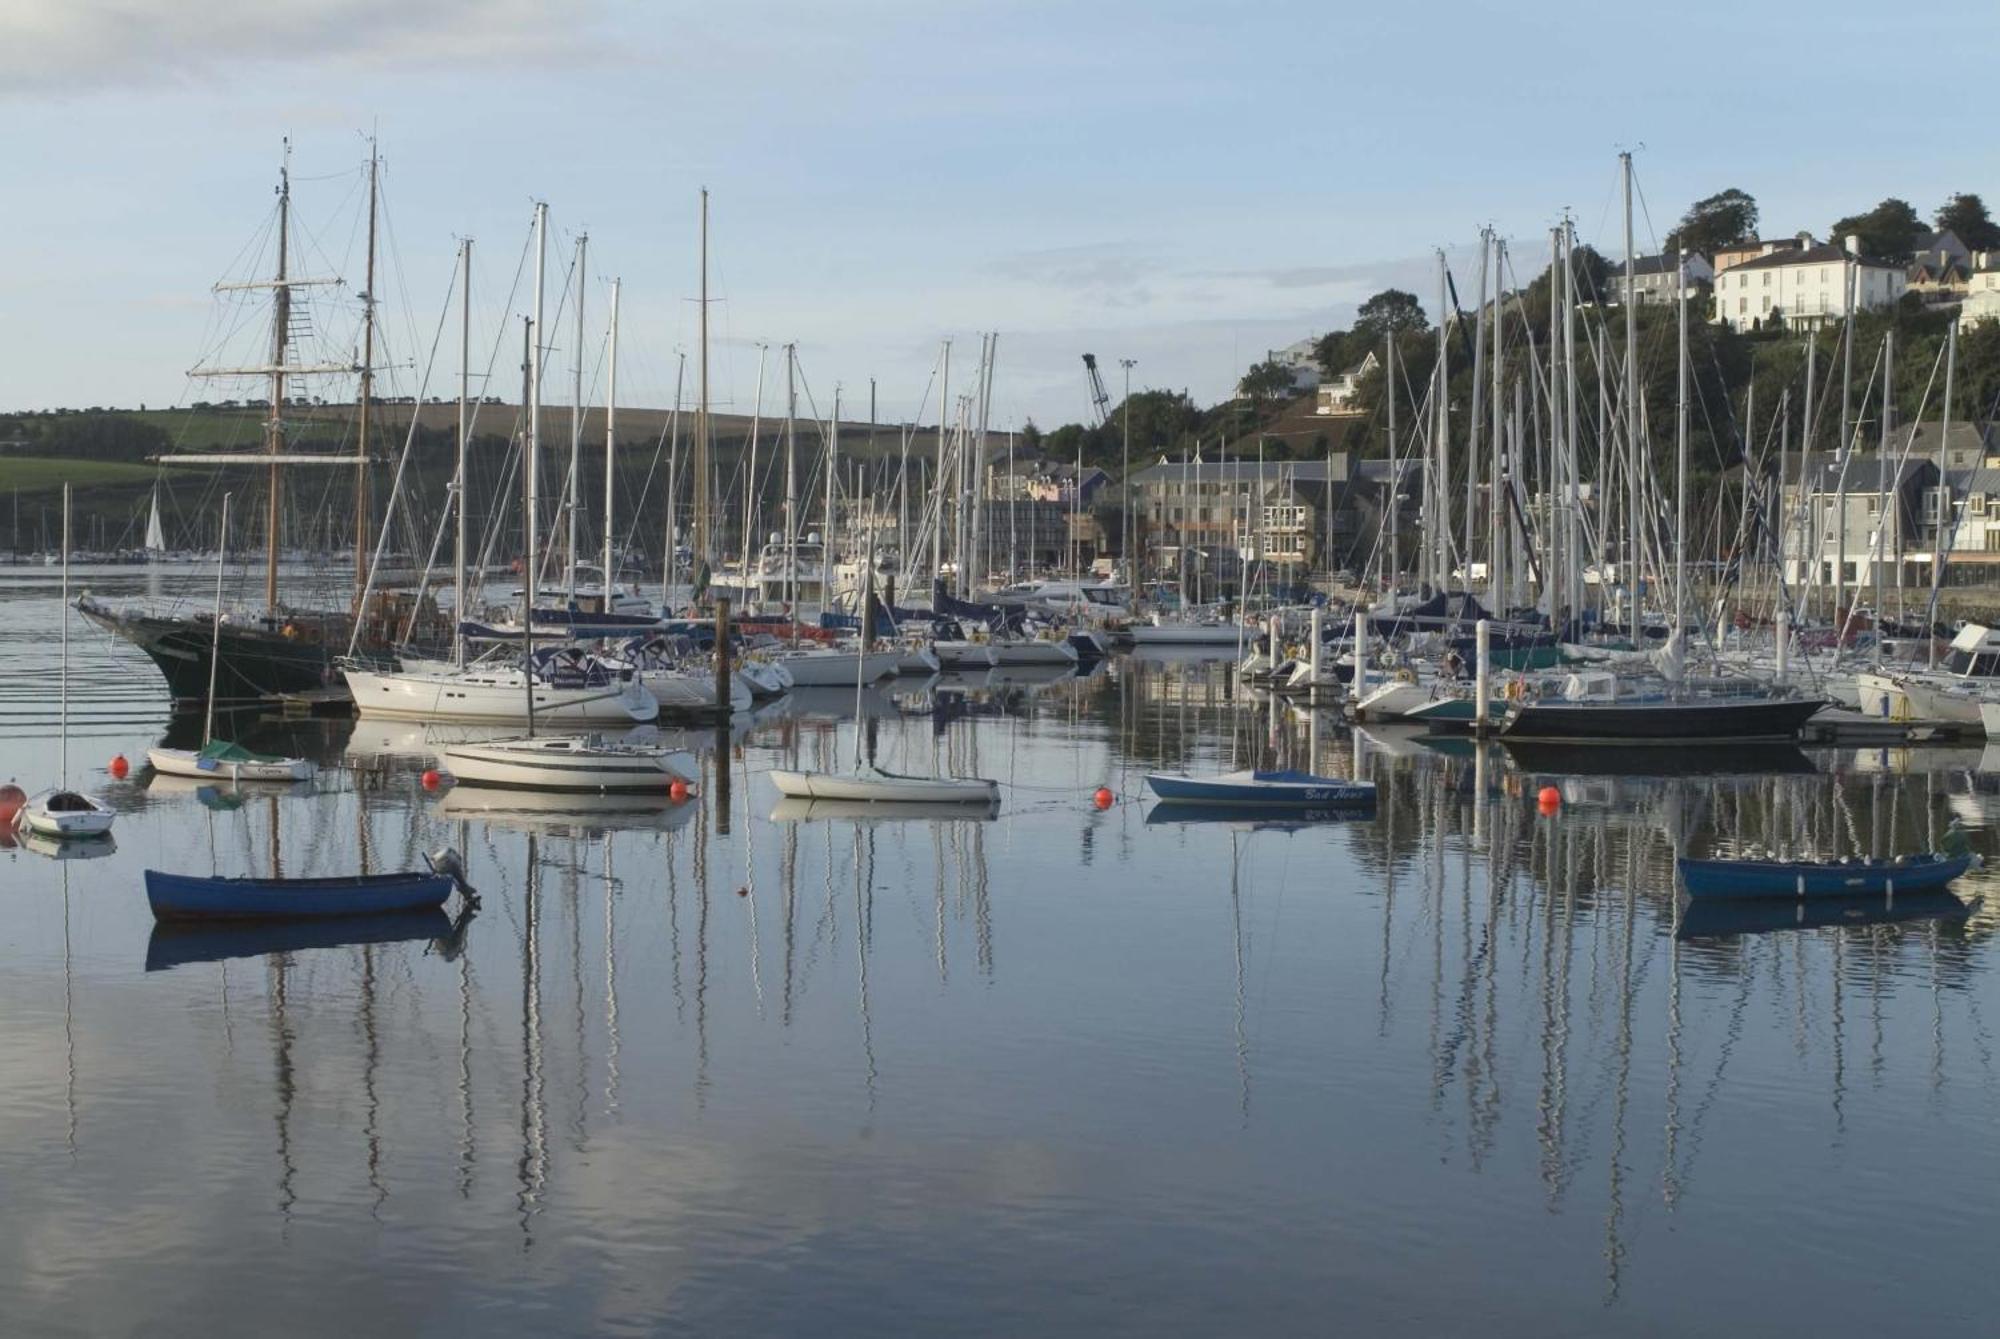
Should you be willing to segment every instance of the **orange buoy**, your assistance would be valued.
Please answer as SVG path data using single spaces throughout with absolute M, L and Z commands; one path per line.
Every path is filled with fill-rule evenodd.
M 421 785 L 427 791 L 435 791 L 440 787 L 444 779 L 442 773 L 435 769 L 427 769 L 421 775 Z
M 128 776 L 130 768 L 127 758 L 121 753 L 115 756 L 111 761 L 108 768 L 110 775 L 116 779 L 123 780 Z
M 689 798 L 690 790 L 686 782 L 676 779 L 671 784 L 668 791 L 670 799 L 677 804 L 684 802 Z
M 1559 809 L 1562 801 L 1561 793 L 1555 786 L 1545 786 L 1537 793 L 1538 806 L 1544 814 L 1550 814 Z
M 1099 787 L 1094 793 L 1093 802 L 1098 811 L 1107 810 L 1113 805 L 1115 797 L 1112 791 L 1107 787 Z

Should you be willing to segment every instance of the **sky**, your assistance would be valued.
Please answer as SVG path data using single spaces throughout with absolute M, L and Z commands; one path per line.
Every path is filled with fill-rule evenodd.
M 710 190 L 711 398 L 744 413 L 755 403 L 760 343 L 768 345 L 766 410 L 777 407 L 778 345 L 795 342 L 812 406 L 863 415 L 872 377 L 883 422 L 936 418 L 938 349 L 952 340 L 952 396 L 970 390 L 983 332 L 996 332 L 993 426 L 1081 421 L 1090 407 L 1080 354 L 1096 353 L 1118 398 L 1121 359 L 1135 359 L 1132 384 L 1217 401 L 1264 351 L 1348 323 L 1360 299 L 1395 284 L 1436 305 L 1435 252 L 1442 247 L 1469 302 L 1482 226 L 1514 239 L 1522 282 L 1539 267 L 1549 228 L 1571 212 L 1584 242 L 1621 254 L 1617 153 L 1632 150 L 1641 197 L 1641 251 L 1696 198 L 1733 185 L 1758 197 L 1767 235 L 1813 230 L 1895 194 L 1927 215 L 1952 191 L 2000 192 L 2000 164 L 1981 151 L 1979 80 L 1920 76 L 1905 13 L 1837 0 L 1812 9 L 1692 0 L 1673 8 L 1496 5 L 1460 0 L 1398 5 L 1160 0 L 781 0 L 699 5 L 657 0 L 0 0 L 0 238 L 0 408 L 167 405 L 231 394 L 185 377 L 243 310 L 211 285 L 252 275 L 287 135 L 306 260 L 361 285 L 358 190 L 372 130 L 383 159 L 384 271 L 377 284 L 392 386 L 455 394 L 456 332 L 430 352 L 449 301 L 459 237 L 474 237 L 475 360 L 511 400 L 519 357 L 501 352 L 534 200 L 549 203 L 551 291 L 562 286 L 575 234 L 590 233 L 585 363 L 600 370 L 609 277 L 621 278 L 619 400 L 671 404 L 679 353 L 697 346 L 698 191 Z M 1945 0 L 1925 20 L 1972 69 L 2000 37 L 1991 5 Z M 551 377 L 567 376 L 574 339 L 551 337 Z M 330 297 L 323 337 L 352 328 Z

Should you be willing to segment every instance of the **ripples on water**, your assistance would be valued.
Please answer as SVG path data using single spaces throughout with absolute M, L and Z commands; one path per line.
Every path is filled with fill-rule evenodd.
M 886 766 L 975 768 L 1010 784 L 997 822 L 770 823 L 769 766 L 853 757 L 852 695 L 823 694 L 739 730 L 693 805 L 586 819 L 421 792 L 422 732 L 362 723 L 266 723 L 253 738 L 337 763 L 305 794 L 227 793 L 102 775 L 113 751 L 137 758 L 167 723 L 157 679 L 140 655 L 73 625 L 73 769 L 121 808 L 115 853 L 84 862 L 0 852 L 0 1154 L 8 1211 L 0 1231 L 0 1311 L 9 1333 L 396 1333 L 1371 1332 L 1988 1332 L 1996 1290 L 1982 1264 L 1995 1174 L 1992 906 L 1964 918 L 1676 939 L 1670 862 L 1678 843 L 1816 841 L 1912 850 L 1957 812 L 1992 853 L 1993 785 L 1975 750 L 1817 755 L 1808 773 L 1699 778 L 1555 777 L 1568 802 L 1546 819 L 1504 754 L 1321 726 L 1319 764 L 1384 786 L 1375 820 L 1301 828 L 1146 823 L 1145 767 L 1307 760 L 1311 723 L 1265 703 L 1240 711 L 1221 666 L 1128 660 L 1088 679 L 871 694 L 866 733 Z M 404 867 L 446 841 L 465 850 L 485 908 L 464 927 L 428 921 L 365 944 L 285 947 L 260 935 L 155 936 L 139 871 L 332 873 Z M 55 573 L 0 573 L 0 774 L 43 785 L 54 764 Z M 1103 781 L 1122 797 L 1102 814 L 1086 798 Z

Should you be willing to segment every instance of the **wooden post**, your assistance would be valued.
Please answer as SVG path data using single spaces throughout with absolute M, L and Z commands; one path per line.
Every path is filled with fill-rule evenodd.
M 732 680 L 730 648 L 730 599 L 719 596 L 716 600 L 715 644 L 717 707 L 715 717 L 714 822 L 717 835 L 725 836 L 730 834 L 732 762 L 730 729 Z
M 717 597 L 715 601 L 715 614 L 716 710 L 724 720 L 730 715 L 732 680 L 730 653 L 730 600 L 726 597 Z

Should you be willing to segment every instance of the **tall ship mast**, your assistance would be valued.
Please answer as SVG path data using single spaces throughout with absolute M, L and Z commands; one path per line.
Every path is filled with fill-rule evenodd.
M 289 140 L 276 184 L 275 263 L 269 277 L 217 283 L 216 294 L 269 290 L 272 327 L 265 362 L 197 367 L 189 375 L 204 380 L 264 380 L 269 399 L 261 451 L 177 451 L 159 459 L 175 466 L 249 470 L 261 475 L 266 490 L 262 607 L 227 615 L 217 630 L 212 611 L 115 609 L 86 596 L 77 603 L 85 618 L 139 646 L 159 668 L 177 706 L 202 702 L 212 681 L 221 702 L 238 704 L 319 692 L 341 683 L 333 658 L 346 652 L 358 618 L 365 624 L 355 646 L 362 658 L 392 658 L 392 642 L 412 613 L 391 594 L 377 593 L 365 614 L 357 605 L 367 563 L 369 427 L 376 345 L 375 257 L 378 161 L 371 141 L 368 168 L 367 291 L 361 294 L 362 326 L 358 356 L 303 358 L 300 295 L 304 290 L 344 286 L 340 278 L 296 274 Z M 286 479 L 298 469 L 352 468 L 355 481 L 355 592 L 338 609 L 288 603 L 281 588 Z M 344 451 L 292 449 L 287 396 L 299 381 L 324 377 L 357 377 L 355 445 Z M 433 607 L 414 621 L 420 641 L 442 641 L 443 629 Z

